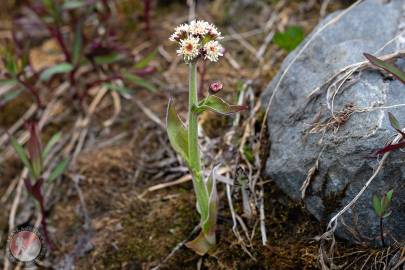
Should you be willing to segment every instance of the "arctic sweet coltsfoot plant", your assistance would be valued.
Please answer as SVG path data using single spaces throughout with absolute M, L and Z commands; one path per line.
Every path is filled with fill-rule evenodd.
M 197 87 L 197 63 L 205 61 L 217 62 L 224 52 L 223 48 L 219 42 L 222 39 L 221 34 L 214 25 L 202 20 L 195 20 L 187 24 L 183 24 L 177 27 L 169 40 L 178 43 L 179 47 L 177 51 L 178 55 L 182 57 L 189 68 L 189 91 L 188 126 L 185 125 L 177 113 L 173 104 L 173 100 L 169 101 L 167 116 L 167 131 L 170 142 L 175 151 L 184 159 L 193 177 L 193 184 L 196 196 L 197 204 L 197 210 L 200 215 L 200 223 L 201 231 L 197 238 L 187 243 L 186 246 L 198 254 L 203 255 L 210 252 L 216 246 L 216 233 L 215 235 L 218 211 L 218 198 L 214 173 L 211 173 L 208 179 L 204 179 L 203 169 L 200 158 L 200 152 L 198 142 L 198 115 L 205 111 L 209 110 L 219 114 L 228 115 L 246 109 L 244 106 L 231 105 L 215 95 L 209 95 L 200 101 L 198 100 Z

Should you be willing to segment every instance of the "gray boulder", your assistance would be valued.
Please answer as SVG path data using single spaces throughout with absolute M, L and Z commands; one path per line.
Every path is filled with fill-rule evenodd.
M 405 105 L 387 109 L 379 108 L 405 103 L 405 87 L 400 81 L 391 79 L 376 70 L 364 69 L 354 74 L 336 95 L 333 108 L 340 121 L 333 120 L 327 100 L 327 87 L 323 86 L 313 94 L 313 90 L 322 85 L 341 69 L 349 65 L 365 60 L 363 53 L 367 52 L 373 54 L 405 29 L 405 0 L 365 0 L 335 23 L 329 26 L 315 38 L 288 71 L 275 95 L 268 117 L 268 124 L 271 147 L 266 167 L 266 172 L 286 194 L 296 201 L 302 200 L 301 188 L 311 169 L 319 156 L 318 168 L 312 176 L 303 201 L 308 211 L 324 224 L 356 195 L 372 174 L 378 164 L 378 160 L 369 157 L 373 151 L 381 147 L 397 133 L 390 127 L 387 115 L 388 111 L 392 112 L 405 128 Z M 391 243 L 405 241 L 405 153 L 399 150 L 391 153 L 382 170 L 353 207 L 344 214 L 338 225 L 337 235 L 353 242 L 371 245 L 380 244 L 379 220 L 372 207 L 372 198 L 374 194 L 380 195 L 394 188 L 392 214 L 384 220 L 386 240 Z M 265 108 L 283 72 L 301 48 L 318 29 L 337 16 L 338 12 L 326 18 L 301 45 L 286 58 L 279 73 L 268 86 L 262 97 Z M 405 48 L 404 36 L 388 44 L 378 55 L 385 55 Z M 396 63 L 405 70 L 405 61 L 399 59 Z M 369 108 L 364 112 L 349 112 L 360 108 Z

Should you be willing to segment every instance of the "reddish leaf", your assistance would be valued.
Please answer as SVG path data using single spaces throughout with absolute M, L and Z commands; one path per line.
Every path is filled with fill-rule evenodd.
M 29 139 L 27 143 L 27 147 L 30 161 L 31 161 L 33 173 L 35 178 L 41 177 L 40 176 L 42 172 L 42 148 L 40 140 L 38 135 L 37 124 L 34 122 L 29 122 L 25 124 L 27 129 L 30 135 Z
M 377 155 L 382 155 L 388 152 L 390 152 L 398 149 L 403 148 L 405 147 L 405 141 L 395 144 L 393 144 L 389 145 L 377 150 L 374 154 Z

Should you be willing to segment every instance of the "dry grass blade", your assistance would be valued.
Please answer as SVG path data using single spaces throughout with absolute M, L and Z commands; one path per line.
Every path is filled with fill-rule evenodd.
M 305 199 L 305 197 L 306 191 L 309 186 L 311 181 L 315 174 L 318 169 L 319 164 L 319 160 L 318 158 L 315 162 L 315 163 L 309 170 L 307 174 L 307 176 L 300 189 L 301 193 L 301 199 Z
M 158 116 L 154 113 L 148 108 L 140 101 L 139 100 L 135 100 L 136 105 L 142 110 L 147 117 L 159 126 L 163 128 L 163 129 L 167 128 L 165 126 Z
M 177 180 L 165 183 L 154 185 L 146 189 L 139 197 L 141 199 L 143 199 L 148 193 L 171 187 L 185 183 L 189 182 L 193 179 L 192 178 L 191 174 L 187 174 L 177 179 Z M 226 173 L 230 171 L 230 168 L 221 168 L 217 170 L 218 175 L 221 175 Z M 218 181 L 221 182 L 222 182 L 221 178 L 219 176 Z
M 117 118 L 121 112 L 121 102 L 120 97 L 118 93 L 114 91 L 112 91 L 111 94 L 113 101 L 114 108 L 114 112 L 110 119 L 107 120 L 103 122 L 104 127 L 108 127 L 112 126 Z

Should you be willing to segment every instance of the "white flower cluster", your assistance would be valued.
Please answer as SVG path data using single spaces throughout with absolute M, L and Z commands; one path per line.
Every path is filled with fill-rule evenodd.
M 175 28 L 175 32 L 170 36 L 169 41 L 178 42 L 180 46 L 177 51 L 178 55 L 181 55 L 186 62 L 190 62 L 200 57 L 214 62 L 218 61 L 219 57 L 223 55 L 224 50 L 222 46 L 218 41 L 223 38 L 215 25 L 214 25 L 202 20 L 194 20 L 188 24 L 183 24 Z

